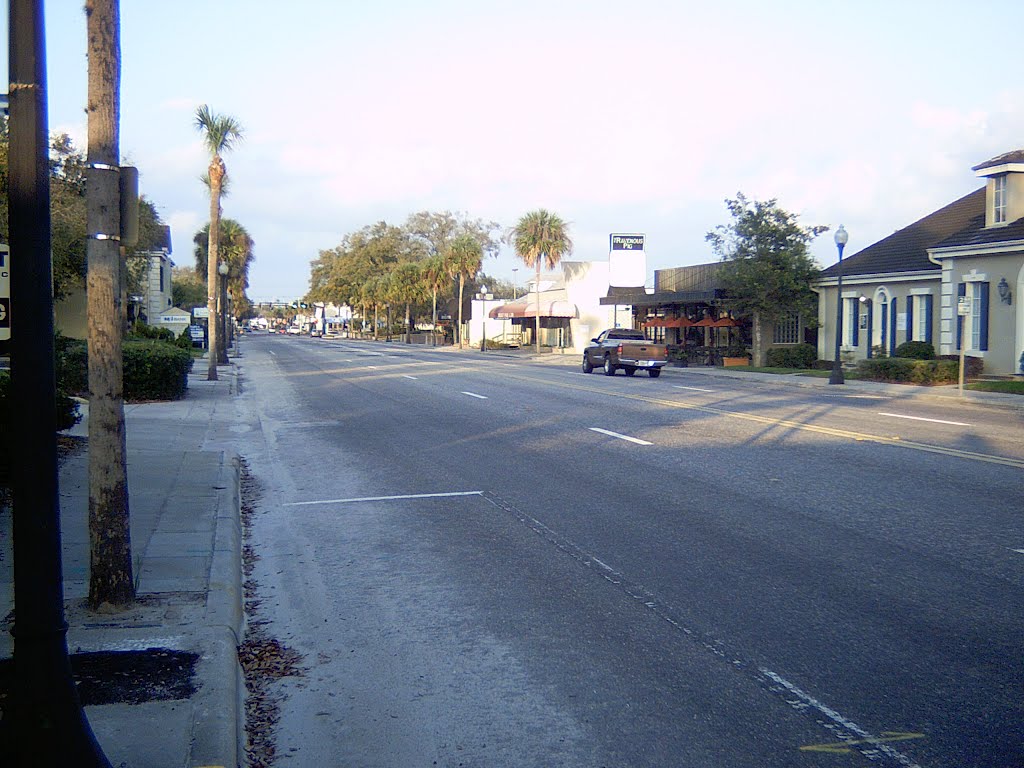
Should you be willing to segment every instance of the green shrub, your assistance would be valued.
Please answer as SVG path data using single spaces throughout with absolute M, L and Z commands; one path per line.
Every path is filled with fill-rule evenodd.
M 55 338 L 55 355 L 54 359 L 57 389 L 73 395 L 84 396 L 88 395 L 88 367 L 87 344 L 85 340 L 67 338 L 58 334 Z
M 173 332 L 166 328 L 151 326 L 141 321 L 136 321 L 127 335 L 126 339 L 144 339 L 174 342 L 175 338 Z
M 814 364 L 817 357 L 817 349 L 812 345 L 804 343 L 792 346 L 770 348 L 767 353 L 766 361 L 768 367 L 795 368 L 811 368 Z
M 899 358 L 907 358 L 921 360 L 930 360 L 935 359 L 935 352 L 932 344 L 924 341 L 907 341 L 897 347 L 893 356 Z
M 58 387 L 55 398 L 55 423 L 57 431 L 66 430 L 78 423 L 81 419 L 77 403 L 62 390 Z M 0 434 L 10 435 L 12 431 L 13 410 L 15 406 L 11 397 L 11 384 L 10 371 L 0 370 Z M 0 447 L 9 445 L 13 441 L 4 440 L 0 442 Z
M 950 384 L 958 382 L 959 364 L 958 359 L 917 360 L 906 358 L 896 357 L 892 358 L 875 358 L 859 361 L 858 370 L 862 377 L 879 381 L 898 382 L 925 385 Z M 976 358 L 968 358 L 968 360 L 979 360 Z M 968 373 L 970 376 L 970 365 L 968 365 Z
M 984 359 L 967 355 L 965 356 L 966 372 L 966 378 L 975 378 L 981 375 L 984 369 Z M 959 354 L 955 355 L 941 355 L 936 359 L 943 360 L 959 361 Z
M 144 341 L 128 340 L 123 346 L 124 371 L 123 376 L 125 400 L 174 400 L 183 397 L 187 388 L 187 377 L 192 367 L 193 358 L 189 352 L 174 345 L 159 341 Z
M 174 342 L 176 346 L 183 349 L 190 350 L 193 348 L 193 340 L 189 328 L 186 327 Z
M 744 345 L 729 345 L 724 351 L 723 356 L 726 357 L 738 358 L 745 357 L 749 358 L 748 348 Z
M 817 359 L 812 366 L 814 370 L 831 370 L 834 366 L 834 362 L 831 360 Z

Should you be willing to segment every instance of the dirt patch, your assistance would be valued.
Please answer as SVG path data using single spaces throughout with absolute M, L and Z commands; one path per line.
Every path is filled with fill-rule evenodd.
M 188 699 L 196 692 L 194 677 L 198 654 L 159 648 L 140 651 L 79 653 L 70 656 L 72 671 L 82 706 L 112 704 L 139 704 L 150 701 Z M 12 659 L 0 660 L 0 709 L 6 701 L 14 681 L 14 664 Z

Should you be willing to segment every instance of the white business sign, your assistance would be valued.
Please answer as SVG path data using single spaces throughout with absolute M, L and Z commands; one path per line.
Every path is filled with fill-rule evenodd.
M 196 318 L 209 318 L 209 307 L 195 307 L 192 311 L 192 315 Z
M 646 271 L 645 236 L 638 233 L 616 234 L 612 233 L 609 237 L 609 285 L 615 287 L 641 287 L 645 285 Z
M 0 243 L 0 341 L 11 339 L 10 309 L 10 261 L 9 246 Z

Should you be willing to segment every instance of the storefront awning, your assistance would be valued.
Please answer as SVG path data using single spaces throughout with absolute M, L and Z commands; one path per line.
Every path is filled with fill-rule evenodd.
M 535 298 L 530 297 L 528 301 L 515 301 L 494 308 L 487 314 L 490 319 L 498 319 L 535 318 L 537 314 L 537 303 Z M 540 302 L 540 317 L 547 317 L 577 319 L 579 315 L 578 306 L 566 300 L 547 300 L 542 298 Z

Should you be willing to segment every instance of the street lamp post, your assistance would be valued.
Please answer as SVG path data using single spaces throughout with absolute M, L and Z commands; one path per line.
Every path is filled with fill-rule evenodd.
M 844 375 L 842 370 L 841 351 L 841 343 L 843 331 L 842 261 L 844 248 L 848 240 L 848 234 L 843 225 L 840 225 L 835 234 L 834 238 L 838 250 L 837 303 L 834 356 L 833 366 L 829 379 L 829 384 L 845 384 Z
M 486 333 L 487 301 L 490 297 L 488 293 L 488 289 L 486 285 L 480 286 L 480 292 L 475 297 L 482 302 L 482 318 L 481 316 L 482 326 L 481 351 L 485 353 L 487 338 Z
M 512 267 L 513 279 L 513 300 L 516 300 L 517 296 L 517 276 L 518 268 Z
M 229 269 L 227 262 L 221 261 L 218 265 L 218 273 L 220 277 L 220 285 L 218 315 L 216 319 L 218 332 L 217 335 L 218 348 L 216 351 L 218 364 L 226 365 L 228 363 L 226 330 L 227 326 L 226 317 L 226 286 Z

